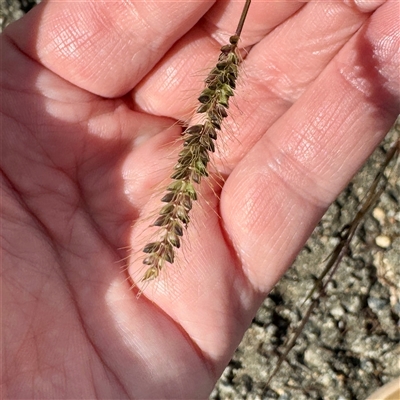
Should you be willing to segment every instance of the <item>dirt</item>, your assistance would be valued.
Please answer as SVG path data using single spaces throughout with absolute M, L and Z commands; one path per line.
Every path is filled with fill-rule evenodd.
M 276 364 L 287 336 L 304 316 L 306 308 L 302 304 L 323 268 L 324 263 L 339 240 L 338 233 L 350 221 L 384 159 L 388 148 L 399 135 L 392 132 L 369 160 L 366 165 L 332 205 L 315 230 L 293 265 L 262 305 L 232 359 L 211 394 L 210 400 L 224 399 L 333 400 L 364 400 L 378 387 L 400 375 L 400 267 L 400 162 L 389 177 L 387 187 L 371 214 L 367 216 L 353 241 L 350 254 L 344 259 L 288 357 L 267 387 L 266 383 Z M 2 26 L 20 17 L 39 1 L 27 0 L 0 0 Z

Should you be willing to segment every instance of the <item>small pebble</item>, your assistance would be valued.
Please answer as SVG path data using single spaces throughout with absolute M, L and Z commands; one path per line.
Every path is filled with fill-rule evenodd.
M 364 372 L 368 373 L 373 374 L 375 370 L 375 367 L 373 363 L 369 360 L 362 359 L 360 363 L 361 370 Z
M 382 248 L 388 248 L 391 244 L 391 240 L 388 236 L 384 235 L 380 235 L 376 237 L 375 241 L 378 246 Z
M 330 309 L 330 314 L 337 320 L 339 320 L 345 314 L 345 310 L 340 305 L 336 305 Z
M 377 312 L 385 308 L 388 303 L 389 302 L 385 299 L 373 297 L 372 296 L 368 298 L 367 302 L 372 311 Z
M 386 216 L 384 211 L 382 208 L 378 207 L 376 207 L 373 211 L 373 217 L 382 225 L 384 224 Z

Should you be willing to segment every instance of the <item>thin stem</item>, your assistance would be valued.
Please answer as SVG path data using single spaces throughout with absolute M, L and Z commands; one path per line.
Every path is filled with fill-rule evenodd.
M 240 37 L 244 23 L 246 19 L 248 11 L 250 6 L 251 0 L 246 0 L 239 22 L 235 33 L 236 36 Z

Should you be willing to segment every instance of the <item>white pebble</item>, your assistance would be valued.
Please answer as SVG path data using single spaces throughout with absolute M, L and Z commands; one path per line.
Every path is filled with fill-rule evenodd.
M 384 224 L 386 216 L 384 211 L 382 208 L 378 207 L 376 207 L 375 209 L 374 207 L 373 214 L 372 212 L 374 218 L 382 225 Z
M 388 248 L 391 244 L 391 240 L 388 236 L 384 235 L 380 235 L 376 237 L 375 242 L 379 247 L 384 248 Z

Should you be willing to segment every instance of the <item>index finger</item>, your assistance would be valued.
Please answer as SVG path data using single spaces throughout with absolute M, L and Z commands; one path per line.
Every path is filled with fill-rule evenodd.
M 213 4 L 212 2 L 199 2 L 177 1 L 171 2 L 129 1 L 99 2 L 94 0 L 78 1 L 56 1 L 50 0 L 39 5 L 28 14 L 21 24 L 18 20 L 5 31 L 21 50 L 66 80 L 79 87 L 104 97 L 115 97 L 125 94 L 137 84 L 142 78 L 158 61 L 174 42 L 193 26 Z

